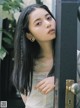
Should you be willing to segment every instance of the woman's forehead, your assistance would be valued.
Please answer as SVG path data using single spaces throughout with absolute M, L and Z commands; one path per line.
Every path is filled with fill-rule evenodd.
M 33 21 L 37 19 L 42 18 L 49 14 L 45 9 L 41 8 L 37 8 L 32 12 L 31 12 L 29 16 L 29 20 L 32 20 Z

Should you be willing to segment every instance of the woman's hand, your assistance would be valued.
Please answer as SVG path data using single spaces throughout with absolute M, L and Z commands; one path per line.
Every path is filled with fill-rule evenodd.
M 39 82 L 35 87 L 35 89 L 39 90 L 41 93 L 46 94 L 47 94 L 54 89 L 55 85 L 54 84 L 54 76 L 50 77 L 48 77 Z

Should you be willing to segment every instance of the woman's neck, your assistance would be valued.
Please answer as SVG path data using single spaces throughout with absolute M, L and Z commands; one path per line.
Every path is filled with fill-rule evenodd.
M 52 69 L 54 60 L 53 55 L 54 52 L 53 51 L 52 43 L 46 42 L 42 42 L 44 43 L 40 43 L 41 51 L 41 55 L 40 53 L 39 60 L 38 58 L 35 62 L 34 69 L 35 72 L 48 72 Z
M 41 56 L 42 56 L 48 59 L 53 58 L 53 52 L 54 54 L 53 50 L 54 51 L 52 44 L 52 42 L 42 42 L 44 43 L 40 44 L 41 48 Z

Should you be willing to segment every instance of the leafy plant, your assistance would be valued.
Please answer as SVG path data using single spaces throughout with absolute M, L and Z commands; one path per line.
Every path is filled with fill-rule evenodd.
M 0 5 L 2 6 L 2 10 L 5 12 L 9 12 L 8 13 L 11 17 L 11 19 L 7 18 L 7 15 L 6 17 L 9 22 L 8 29 L 8 30 L 2 28 L 0 31 L 1 33 L 2 31 L 2 43 L 0 51 L 0 59 L 2 59 L 3 60 L 7 53 L 8 54 L 9 53 L 7 49 L 7 46 L 9 48 L 13 48 L 14 33 L 15 29 L 16 22 L 14 16 L 14 14 L 16 11 L 19 12 L 22 10 L 22 5 L 23 1 L 21 0 L 4 0 Z

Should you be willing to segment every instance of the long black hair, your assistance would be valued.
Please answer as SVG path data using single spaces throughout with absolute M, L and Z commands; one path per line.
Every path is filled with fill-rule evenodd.
M 15 86 L 18 90 L 24 94 L 24 90 L 26 90 L 26 96 L 28 92 L 28 90 L 31 91 L 32 85 L 33 68 L 34 61 L 33 60 L 38 58 L 38 56 L 40 52 L 40 47 L 38 43 L 36 42 L 38 41 L 33 42 L 29 41 L 26 37 L 26 33 L 29 33 L 30 32 L 28 27 L 29 25 L 29 17 L 30 13 L 34 11 L 37 8 L 42 8 L 44 9 L 55 19 L 52 14 L 49 10 L 47 6 L 38 4 L 35 4 L 31 5 L 27 7 L 24 9 L 23 10 L 20 15 L 17 23 L 15 35 L 14 50 L 14 66 L 12 76 L 12 81 Z

